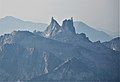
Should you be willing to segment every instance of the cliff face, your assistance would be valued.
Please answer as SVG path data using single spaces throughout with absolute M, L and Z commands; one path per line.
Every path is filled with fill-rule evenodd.
M 43 36 L 49 38 L 56 35 L 61 28 L 61 27 L 53 17 L 52 17 L 50 25 L 49 25 L 43 33 Z
M 73 18 L 67 20 L 67 19 L 64 20 L 62 26 L 59 25 L 56 20 L 52 17 L 50 25 L 49 25 L 43 33 L 43 36 L 49 38 L 51 38 L 55 36 L 60 33 L 70 34 L 72 34 L 70 33 L 75 34 L 75 28 L 73 24 Z
M 50 80 L 73 81 L 78 80 L 91 81 L 96 80 L 102 82 L 103 80 L 108 81 L 112 80 L 117 82 L 119 79 L 119 61 L 118 63 L 119 55 L 120 53 L 107 47 L 100 42 L 101 41 L 95 42 L 90 41 L 88 37 L 84 33 L 78 34 L 76 34 L 75 29 L 73 25 L 73 18 L 64 20 L 62 25 L 61 27 L 53 17 L 50 24 L 44 32 L 34 32 L 34 33 L 27 31 L 15 31 L 10 34 L 6 34 L 2 36 L 0 36 L 0 81 L 14 81 L 21 80 L 19 81 L 34 79 L 34 81 L 43 81 Z M 113 43 L 119 46 L 119 38 L 112 40 L 112 45 Z M 35 78 L 38 77 L 37 79 Z
M 66 19 L 64 20 L 62 25 L 63 31 L 67 32 L 65 33 L 69 32 L 75 34 L 76 32 L 75 33 L 75 28 L 73 24 L 73 18 L 69 19 L 68 20 Z

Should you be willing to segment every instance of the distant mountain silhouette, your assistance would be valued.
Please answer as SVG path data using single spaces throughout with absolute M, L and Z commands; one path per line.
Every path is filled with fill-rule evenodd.
M 86 24 L 82 22 L 78 21 L 77 21 L 73 23 L 75 24 L 74 25 L 76 29 L 77 34 L 78 33 L 85 33 L 87 37 L 90 37 L 88 38 L 92 41 L 99 41 L 103 42 L 108 41 L 112 39 L 112 37 L 106 33 L 102 31 L 97 31 L 99 30 L 94 29 Z
M 112 48 L 107 46 L 99 41 L 93 42 L 87 37 L 85 33 L 77 34 L 75 29 L 74 24 L 73 18 L 64 20 L 62 25 L 61 27 L 53 17 L 50 24 L 44 32 L 34 31 L 35 32 L 23 31 L 19 31 L 21 30 L 10 32 L 12 33 L 1 35 L 0 38 L 0 81 L 24 81 L 22 82 L 31 81 L 61 81 L 100 81 L 98 82 L 107 81 L 112 81 L 119 82 L 119 72 L 120 74 L 119 67 L 119 56 L 120 52 L 117 51 Z M 119 41 L 118 39 L 113 39 L 114 43 L 114 44 L 118 45 Z
M 41 23 L 36 23 L 28 21 L 24 21 L 20 19 L 10 16 L 7 16 L 1 19 L 0 20 L 0 27 L 1 31 L 0 29 L 0 34 L 9 33 L 15 30 L 25 30 L 23 31 L 27 30 L 32 31 L 36 30 L 37 31 L 41 31 L 45 30 L 45 33 L 48 35 L 47 33 L 51 31 L 50 35 L 52 34 L 53 37 L 55 33 L 56 34 L 58 30 L 60 33 L 61 28 L 60 30 L 61 27 L 54 18 L 52 19 L 51 20 L 51 24 L 48 26 L 47 24 Z M 73 22 L 73 24 L 76 30 L 76 32 L 80 34 L 81 33 L 85 33 L 87 37 L 90 37 L 88 38 L 92 41 L 97 41 L 99 40 L 103 42 L 108 41 L 112 39 L 112 37 L 105 33 L 106 32 L 96 30 L 82 22 L 76 21 L 78 22 Z M 65 20 L 63 25 L 67 24 L 65 22 L 68 20 Z M 65 28 L 66 30 L 69 28 Z M 68 21 L 70 22 L 69 19 Z M 61 26 L 64 27 L 66 26 Z M 47 30 L 46 28 L 47 26 Z
M 47 26 L 47 24 L 41 23 L 34 23 L 30 21 L 24 21 L 20 19 L 10 16 L 7 16 L 1 19 L 0 20 L 0 34 L 9 33 L 10 33 L 15 30 L 21 30 L 26 31 L 27 30 L 32 31 L 36 30 L 40 31 L 44 30 Z

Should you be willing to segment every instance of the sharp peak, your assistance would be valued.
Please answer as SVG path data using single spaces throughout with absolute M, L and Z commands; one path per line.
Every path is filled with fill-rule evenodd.
M 51 20 L 55 20 L 53 16 L 51 19 Z
M 68 19 L 66 19 L 62 22 L 67 21 L 73 21 L 73 17 L 72 17 Z
M 52 16 L 51 21 L 56 21 L 54 17 L 53 18 Z
M 51 20 L 50 24 L 57 23 L 58 25 L 57 19 L 56 21 L 54 17 L 52 17 Z
M 73 17 L 72 17 L 68 19 L 64 19 L 67 20 L 73 20 Z
M 66 21 L 73 21 L 73 17 L 69 18 L 71 19 L 64 19 L 63 22 Z M 52 21 L 56 21 L 57 23 L 57 21 L 53 16 L 51 19 L 51 23 Z
M 66 23 L 69 22 L 73 23 L 73 17 L 69 18 L 71 19 L 65 19 L 63 22 L 64 25 Z

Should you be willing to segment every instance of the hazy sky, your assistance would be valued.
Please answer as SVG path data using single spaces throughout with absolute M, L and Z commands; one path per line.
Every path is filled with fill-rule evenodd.
M 117 34 L 118 32 L 118 28 L 119 22 L 118 20 L 119 16 L 118 18 L 119 3 L 118 5 L 119 0 L 0 0 L 0 18 L 7 16 L 14 16 L 25 20 L 29 20 L 37 22 L 49 23 L 51 17 L 54 16 L 59 22 L 66 18 L 73 17 L 74 17 L 75 20 L 79 20 L 84 22 L 91 26 L 95 27 L 96 28 L 100 28 L 105 29 L 109 31 L 113 32 Z

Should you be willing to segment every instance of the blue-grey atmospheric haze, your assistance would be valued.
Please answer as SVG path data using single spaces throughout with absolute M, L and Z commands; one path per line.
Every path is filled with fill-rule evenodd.
M 0 0 L 0 18 L 2 18 L 6 16 L 12 16 L 26 20 L 30 20 L 36 22 L 49 23 L 51 17 L 54 16 L 59 22 L 66 18 L 72 17 L 76 20 L 82 21 L 91 26 L 96 28 L 97 29 L 102 30 L 108 33 L 109 34 L 117 36 L 119 32 L 119 0 Z
M 0 82 L 53 82 L 67 82 L 71 81 L 74 82 L 91 82 L 105 82 L 103 81 L 110 82 L 120 82 L 120 66 L 119 62 L 120 56 L 120 37 L 117 37 L 119 32 L 119 0 L 0 0 L 0 59 Z M 41 32 L 42 27 L 45 29 Z M 9 31 L 11 33 L 4 33 Z M 115 38 L 111 37 L 113 34 Z

